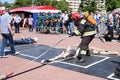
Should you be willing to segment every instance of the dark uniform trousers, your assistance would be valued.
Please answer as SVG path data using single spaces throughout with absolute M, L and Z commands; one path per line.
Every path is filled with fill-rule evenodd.
M 19 33 L 19 32 L 20 28 L 19 30 L 20 24 L 15 22 L 15 33 Z
M 86 55 L 90 53 L 87 53 L 87 50 L 89 52 L 89 45 L 90 43 L 93 39 L 94 38 L 94 35 L 90 35 L 90 36 L 83 36 L 82 39 L 81 43 L 79 45 L 78 48 L 80 48 L 79 54 L 77 56 L 78 59 L 81 59 L 82 56 L 81 56 L 82 52 L 85 52 Z M 84 54 L 84 53 L 83 54 Z
M 108 32 L 107 37 L 110 37 L 110 40 L 113 40 L 114 38 L 114 37 L 113 33 L 114 35 L 113 31 L 113 27 L 108 26 Z

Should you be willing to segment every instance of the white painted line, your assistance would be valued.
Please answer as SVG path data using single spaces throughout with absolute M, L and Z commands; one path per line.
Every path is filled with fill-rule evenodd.
M 20 53 L 19 55 L 32 58 L 38 58 L 36 57 L 25 54 Z
M 114 78 L 113 75 L 114 77 L 114 73 L 110 74 L 107 78 L 113 80 L 120 80 L 120 79 Z
M 97 56 L 100 57 L 104 57 L 104 59 L 97 61 L 89 65 L 85 66 L 83 66 L 71 63 L 65 62 L 58 62 L 60 63 L 69 65 L 77 67 L 84 68 L 86 69 L 97 64 L 102 62 L 108 59 L 110 57 L 102 56 Z
M 33 58 L 37 58 L 35 57 L 30 55 L 24 54 L 23 54 L 18 51 L 15 52 L 19 52 L 19 55 L 28 57 Z M 4 51 L 11 51 L 6 49 L 5 49 Z
M 58 62 L 60 63 L 69 65 L 82 68 L 87 68 L 84 66 L 79 65 L 66 62 Z
M 102 62 L 108 59 L 110 57 L 107 57 L 103 59 L 93 63 L 87 66 L 84 67 L 88 68 L 92 66 Z
M 100 57 L 106 58 L 107 56 L 98 55 L 95 55 L 93 56 Z

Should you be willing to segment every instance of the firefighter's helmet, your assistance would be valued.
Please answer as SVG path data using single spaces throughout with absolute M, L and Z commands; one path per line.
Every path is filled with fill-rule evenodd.
M 79 20 L 81 17 L 79 13 L 77 12 L 72 14 L 72 18 L 75 20 Z

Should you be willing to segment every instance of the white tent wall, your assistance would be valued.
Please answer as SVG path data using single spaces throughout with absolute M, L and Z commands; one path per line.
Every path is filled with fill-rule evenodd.
M 35 13 L 39 13 L 41 12 L 50 13 L 48 12 L 53 13 L 57 13 L 62 11 L 60 10 L 29 10 L 25 12 Z

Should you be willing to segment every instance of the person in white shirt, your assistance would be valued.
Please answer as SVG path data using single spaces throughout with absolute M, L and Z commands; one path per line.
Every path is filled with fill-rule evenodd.
M 65 13 L 62 14 L 63 26 L 63 33 L 65 33 L 66 34 L 68 30 L 68 14 L 66 10 Z
M 17 13 L 16 16 L 14 18 L 14 23 L 15 29 L 15 33 L 20 33 L 20 26 L 21 18 Z
M 25 28 L 25 24 L 27 23 L 27 18 L 28 17 L 24 18 L 22 27 Z
M 28 19 L 29 31 L 32 32 L 33 30 L 33 19 L 31 14 Z

